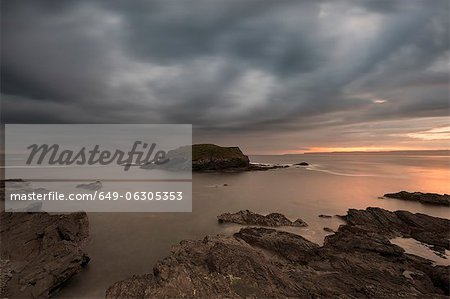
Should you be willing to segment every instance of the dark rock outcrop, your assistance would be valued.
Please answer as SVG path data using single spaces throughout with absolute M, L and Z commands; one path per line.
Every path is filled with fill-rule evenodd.
M 212 144 L 196 144 L 192 146 L 192 170 L 197 171 L 212 171 L 235 170 L 246 170 L 250 165 L 248 156 L 244 155 L 238 147 L 223 147 Z
M 195 144 L 191 146 L 183 146 L 168 152 L 163 162 L 159 163 L 150 163 L 139 166 L 144 169 L 162 169 L 170 171 L 185 171 L 208 172 L 232 172 L 255 171 L 265 171 L 269 170 L 289 167 L 289 165 L 268 164 L 258 163 L 250 163 L 248 156 L 243 154 L 239 147 L 223 147 L 212 144 Z
M 323 230 L 330 233 L 334 233 L 335 231 L 332 229 L 328 227 L 324 227 Z
M 213 172 L 217 171 L 224 172 L 232 172 L 249 170 L 250 166 L 249 158 L 237 147 L 223 147 L 212 144 L 195 144 L 191 146 L 183 146 L 168 152 L 163 163 L 151 163 L 141 166 L 141 168 L 148 169 L 162 169 L 172 171 L 184 171 Z
M 446 206 L 450 206 L 450 195 L 446 194 L 426 193 L 401 191 L 396 193 L 389 193 L 384 195 L 384 197 L 410 201 L 416 201 L 425 204 L 442 205 Z
M 303 262 L 308 256 L 307 254 L 303 254 L 320 247 L 316 244 L 311 242 L 300 236 L 287 232 L 264 228 L 252 227 L 240 229 L 240 231 L 234 235 L 236 237 L 255 247 L 261 248 L 280 255 L 290 261 Z
M 1 297 L 19 298 L 28 297 L 36 298 L 47 297 L 59 289 L 62 284 L 79 271 L 88 263 L 89 259 L 84 250 L 89 234 L 89 225 L 87 215 L 83 212 L 61 215 L 51 215 L 47 213 L 16 213 L 0 212 L 0 219 L 1 229 L 0 234 L 1 244 Z
M 294 164 L 294 165 L 301 166 L 309 166 L 309 163 L 305 162 L 302 162 L 298 163 Z
M 78 188 L 94 191 L 97 190 L 100 190 L 102 188 L 102 184 L 101 181 L 96 181 L 91 183 L 85 184 L 79 184 L 75 187 Z
M 321 214 L 317 216 L 320 218 L 332 218 L 332 216 L 331 215 L 327 215 Z
M 447 298 L 449 285 L 448 266 L 433 266 L 431 262 L 420 257 L 406 254 L 403 249 L 389 242 L 390 229 L 378 232 L 375 228 L 385 224 L 394 224 L 396 228 L 405 231 L 415 230 L 418 226 L 426 229 L 431 227 L 422 223 L 425 219 L 419 214 L 409 214 L 401 219 L 404 212 L 390 212 L 379 209 L 374 214 L 372 210 L 364 211 L 349 210 L 349 224 L 341 226 L 337 233 L 326 237 L 324 246 L 320 247 L 300 236 L 291 233 L 265 228 L 245 227 L 232 236 L 205 237 L 202 241 L 184 241 L 174 247 L 170 256 L 157 263 L 153 270 L 153 274 L 139 275 L 113 284 L 106 292 L 106 298 L 271 298 L 275 297 L 312 298 Z M 431 222 L 440 226 L 433 233 L 445 228 L 441 225 L 447 224 L 448 233 L 448 220 L 430 217 Z M 361 218 L 366 212 L 369 219 L 364 222 Z M 374 225 L 369 223 L 375 221 Z
M 250 163 L 249 167 L 245 170 L 250 171 L 264 171 L 276 169 L 288 168 L 290 166 L 288 165 L 269 164 L 254 163 Z
M 217 217 L 220 223 L 233 223 L 247 225 L 251 225 L 272 227 L 287 226 L 306 227 L 307 225 L 303 220 L 299 219 L 292 221 L 288 219 L 283 215 L 279 213 L 271 213 L 265 216 L 260 214 L 255 213 L 248 210 L 242 210 L 235 213 L 226 213 L 222 214 Z
M 379 208 L 368 208 L 365 210 L 360 210 L 350 209 L 345 218 L 348 223 L 352 225 L 383 236 L 387 238 L 402 237 L 412 238 L 434 247 L 432 248 L 440 252 L 444 249 L 450 250 L 450 220 L 434 217 L 427 215 L 418 213 L 414 214 L 406 211 L 398 211 L 392 212 Z

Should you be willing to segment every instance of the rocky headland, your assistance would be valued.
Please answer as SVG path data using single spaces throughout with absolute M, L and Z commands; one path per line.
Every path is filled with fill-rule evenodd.
M 250 162 L 248 156 L 244 155 L 238 147 L 223 147 L 212 144 L 196 144 L 192 146 L 192 169 L 195 171 L 206 171 L 237 170 L 244 170 L 250 166 Z
M 0 212 L 0 219 L 1 229 L 0 234 L 1 244 L 1 298 L 45 298 L 50 296 L 58 290 L 70 277 L 79 272 L 90 261 L 84 249 L 89 236 L 89 223 L 86 213 L 81 212 L 61 215 L 51 215 L 45 212 L 35 213 L 20 213 Z
M 168 152 L 164 163 L 160 164 L 151 163 L 141 166 L 141 168 L 148 169 L 163 169 L 171 171 L 182 171 L 209 172 L 231 172 L 254 171 L 262 171 L 274 169 L 290 167 L 287 165 L 277 165 L 257 163 L 251 163 L 248 157 L 243 153 L 239 147 L 224 147 L 213 144 L 195 144 L 191 146 L 183 146 Z
M 255 227 L 245 227 L 231 236 L 209 236 L 197 241 L 183 241 L 172 249 L 172 253 L 168 257 L 157 263 L 151 274 L 137 275 L 114 284 L 106 291 L 106 298 L 256 298 L 279 297 L 316 298 L 449 298 L 449 266 L 436 266 L 430 261 L 415 255 L 408 254 L 400 247 L 388 241 L 395 236 L 412 237 L 426 244 L 448 249 L 449 245 L 450 221 L 421 214 L 414 214 L 404 211 L 392 212 L 377 208 L 369 208 L 365 210 L 349 210 L 345 217 L 347 224 L 340 226 L 337 232 L 326 237 L 322 247 L 298 235 L 269 228 Z
M 389 193 L 384 195 L 384 197 L 397 199 L 409 201 L 416 201 L 425 204 L 441 205 L 446 206 L 450 206 L 450 195 L 446 194 L 440 195 L 442 194 L 431 193 L 413 192 L 401 191 L 396 193 Z

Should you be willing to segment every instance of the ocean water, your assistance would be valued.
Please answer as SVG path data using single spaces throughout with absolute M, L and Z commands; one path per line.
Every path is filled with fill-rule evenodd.
M 296 166 L 276 170 L 235 173 L 193 173 L 193 213 L 88 213 L 90 222 L 91 239 L 86 252 L 92 257 L 88 267 L 69 281 L 56 298 L 103 298 L 106 288 L 113 283 L 135 274 L 151 273 L 156 261 L 168 255 L 171 246 L 184 239 L 200 239 L 209 234 L 231 234 L 240 229 L 240 225 L 219 225 L 215 216 L 225 212 L 235 212 L 245 208 L 260 213 L 281 212 L 292 220 L 301 218 L 310 225 L 305 228 L 284 228 L 289 231 L 302 235 L 308 239 L 319 244 L 323 244 L 323 238 L 328 234 L 323 228 L 337 229 L 342 222 L 339 218 L 319 218 L 318 214 L 344 215 L 349 208 L 363 209 L 367 207 L 379 207 L 391 210 L 404 210 L 423 213 L 439 217 L 450 218 L 450 209 L 446 207 L 424 205 L 419 203 L 380 198 L 383 194 L 402 190 L 443 193 L 450 193 L 450 164 L 448 156 L 421 156 L 360 154 L 352 155 L 327 155 L 251 156 L 251 161 L 257 163 L 291 164 L 306 161 L 311 165 L 306 167 Z

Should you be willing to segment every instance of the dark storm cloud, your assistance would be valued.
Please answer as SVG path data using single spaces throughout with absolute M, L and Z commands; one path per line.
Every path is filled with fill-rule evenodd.
M 352 124 L 389 119 L 413 119 L 417 117 L 442 117 L 448 114 L 448 52 L 449 40 L 448 1 L 405 1 L 295 1 L 231 0 L 225 1 L 197 0 L 175 1 L 24 1 L 2 1 L 2 49 L 1 81 L 3 122 L 25 122 L 192 123 L 203 132 L 220 129 L 225 132 L 297 130 Z
M 127 50 L 145 62 L 152 61 L 164 64 L 176 63 L 200 57 L 216 56 L 225 57 L 235 63 L 243 64 L 247 67 L 264 68 L 281 74 L 293 72 L 311 71 L 317 64 L 320 59 L 320 42 L 310 27 L 316 25 L 319 8 L 317 4 L 305 2 L 300 6 L 296 3 L 291 1 L 278 4 L 273 1 L 253 1 L 168 1 L 152 1 L 151 7 L 132 7 L 124 17 L 125 21 L 124 32 Z M 121 12 L 123 7 L 119 6 L 114 8 L 114 13 Z

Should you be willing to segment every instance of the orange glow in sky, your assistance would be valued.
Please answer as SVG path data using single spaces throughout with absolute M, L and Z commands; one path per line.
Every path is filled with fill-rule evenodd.
M 418 150 L 425 150 L 428 148 L 422 148 L 400 147 L 384 147 L 370 146 L 364 147 L 312 147 L 307 150 L 290 150 L 282 152 L 285 154 L 300 154 L 305 153 L 328 152 L 369 152 L 390 151 L 395 151 Z
M 366 152 L 387 151 L 408 150 L 415 150 L 409 147 L 408 148 L 402 147 L 384 147 L 370 146 L 368 147 L 314 147 L 304 152 Z

